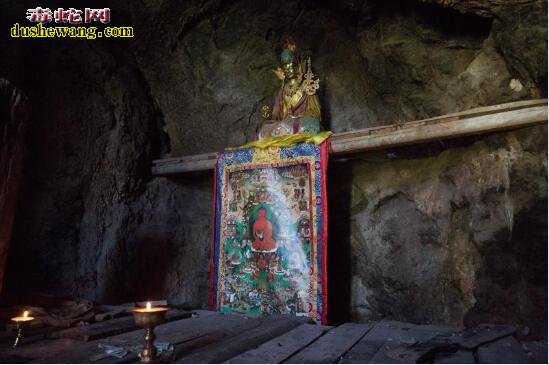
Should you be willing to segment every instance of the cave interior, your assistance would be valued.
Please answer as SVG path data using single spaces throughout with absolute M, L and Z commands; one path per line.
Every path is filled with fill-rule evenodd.
M 321 127 L 336 134 L 420 120 L 479 108 L 547 98 L 547 1 L 360 0 L 234 0 L 147 0 L 140 2 L 102 2 L 93 6 L 110 8 L 110 24 L 94 23 L 96 27 L 133 27 L 133 37 L 87 39 L 12 37 L 0 43 L 0 257 L 2 323 L 9 327 L 10 318 L 22 310 L 73 303 L 76 311 L 155 300 L 183 311 L 209 310 L 213 170 L 160 175 L 152 173 L 153 161 L 216 152 L 252 141 L 263 123 L 260 106 L 272 103 L 280 84 L 274 74 L 285 37 L 293 36 L 299 49 L 311 57 L 313 70 L 321 82 L 317 93 L 322 112 Z M 547 361 L 547 121 L 522 128 L 443 139 L 329 157 L 328 171 L 327 325 L 379 321 L 472 328 L 486 323 L 514 326 L 513 338 Z M 32 1 L 3 1 L 0 16 L 4 36 L 15 26 L 36 26 L 25 18 L 27 9 L 37 7 Z M 80 2 L 48 1 L 50 9 L 90 6 Z M 8 355 L 0 349 L 0 357 L 17 361 L 32 358 L 30 354 Z M 85 314 L 78 322 L 94 322 Z

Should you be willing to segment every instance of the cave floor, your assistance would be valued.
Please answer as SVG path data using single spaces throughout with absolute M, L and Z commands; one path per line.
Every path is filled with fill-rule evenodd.
M 347 323 L 336 326 L 320 326 L 308 323 L 304 318 L 287 317 L 251 318 L 239 315 L 199 310 L 195 311 L 170 310 L 167 323 L 156 327 L 157 347 L 164 350 L 159 355 L 158 362 L 169 363 L 415 363 L 547 363 L 547 342 L 519 342 L 515 336 L 515 330 L 512 326 L 498 325 L 483 325 L 467 330 L 451 327 L 431 325 L 419 325 L 394 321 L 383 321 L 364 323 Z M 16 348 L 10 348 L 15 336 L 14 332 L 0 332 L 0 362 L 5 363 L 131 363 L 140 361 L 137 354 L 145 332 L 136 327 L 131 316 L 126 316 L 86 325 L 63 329 L 48 327 L 28 330 L 22 344 Z M 117 356 L 107 355 L 107 350 L 114 351 Z

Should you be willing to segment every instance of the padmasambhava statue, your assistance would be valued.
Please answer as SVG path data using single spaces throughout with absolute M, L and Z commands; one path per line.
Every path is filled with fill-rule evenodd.
M 320 105 L 316 92 L 319 87 L 319 80 L 313 78 L 315 77 L 311 70 L 311 62 L 309 57 L 306 61 L 296 55 L 296 44 L 290 36 L 285 42 L 281 56 L 281 66 L 272 72 L 282 81 L 280 90 L 275 97 L 274 105 L 272 109 L 266 105 L 261 108 L 261 115 L 265 119 L 258 134 L 258 139 L 297 133 L 309 133 L 314 134 L 320 132 L 320 122 L 321 118 Z

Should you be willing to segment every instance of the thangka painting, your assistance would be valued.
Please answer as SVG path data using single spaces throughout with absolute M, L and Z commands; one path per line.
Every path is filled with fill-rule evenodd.
M 254 316 L 285 314 L 308 317 L 319 323 L 326 323 L 327 307 L 327 198 L 326 189 L 327 141 L 321 144 L 305 143 L 286 148 L 272 147 L 265 149 L 250 148 L 223 152 L 218 158 L 215 176 L 215 213 L 214 240 L 212 250 L 210 303 L 211 309 L 227 313 L 238 313 Z

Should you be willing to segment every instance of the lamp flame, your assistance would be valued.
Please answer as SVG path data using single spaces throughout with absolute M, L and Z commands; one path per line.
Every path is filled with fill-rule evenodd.
M 146 305 L 146 309 L 148 310 L 152 309 L 150 308 L 152 307 L 151 302 L 147 302 Z
M 24 311 L 23 316 L 23 317 L 27 318 L 29 313 L 29 311 Z

